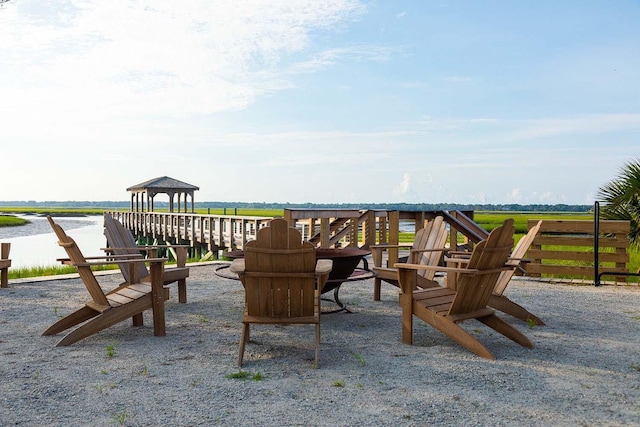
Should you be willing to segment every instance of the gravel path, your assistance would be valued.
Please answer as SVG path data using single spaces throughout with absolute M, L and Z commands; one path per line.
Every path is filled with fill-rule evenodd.
M 243 370 L 251 379 L 228 378 L 238 372 L 236 364 L 244 290 L 239 282 L 214 276 L 215 265 L 191 267 L 187 304 L 178 304 L 175 286 L 166 307 L 167 337 L 153 337 L 150 315 L 145 315 L 146 327 L 134 328 L 126 321 L 70 347 L 54 348 L 59 337 L 40 337 L 41 332 L 58 318 L 82 306 L 87 295 L 79 278 L 30 282 L 12 282 L 9 289 L 0 289 L 0 425 L 91 426 L 300 425 L 362 426 L 487 425 L 555 426 L 560 425 L 607 426 L 640 425 L 640 288 L 634 285 L 601 287 L 554 284 L 515 279 L 506 293 L 546 321 L 548 326 L 530 328 L 524 323 L 504 316 L 534 341 L 535 349 L 525 349 L 474 321 L 462 323 L 495 354 L 497 361 L 480 359 L 420 320 L 416 320 L 413 347 L 400 342 L 400 315 L 396 287 L 383 286 L 382 302 L 372 301 L 373 280 L 343 284 L 340 296 L 354 312 L 323 315 L 319 369 L 312 368 L 314 335 L 312 326 L 253 327 Z M 118 275 L 100 276 L 105 287 L 117 283 Z

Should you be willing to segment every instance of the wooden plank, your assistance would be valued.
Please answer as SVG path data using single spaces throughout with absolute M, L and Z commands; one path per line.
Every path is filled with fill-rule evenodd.
M 542 274 L 564 275 L 594 277 L 594 266 L 575 266 L 551 264 L 529 264 L 527 267 L 527 275 Z M 600 268 L 603 270 L 621 272 L 628 272 L 628 269 L 606 268 Z
M 594 247 L 594 240 L 593 236 L 568 236 L 564 235 L 560 236 L 543 235 L 537 237 L 534 241 L 534 245 L 566 246 L 573 246 Z M 599 247 L 618 247 L 625 248 L 629 247 L 629 242 L 627 239 L 601 238 L 600 239 Z
M 543 220 L 540 231 L 542 233 L 554 232 L 561 233 L 577 233 L 594 234 L 594 222 L 591 220 Z M 630 225 L 628 221 L 619 221 L 607 220 L 605 221 L 600 221 L 599 227 L 601 233 L 627 234 L 630 229 Z M 539 220 L 528 220 L 528 226 L 531 227 Z
M 594 252 L 566 251 L 554 251 L 548 250 L 530 249 L 527 253 L 527 259 L 560 260 L 583 261 L 594 261 Z M 628 262 L 630 257 L 628 253 L 599 252 L 599 258 L 600 262 Z

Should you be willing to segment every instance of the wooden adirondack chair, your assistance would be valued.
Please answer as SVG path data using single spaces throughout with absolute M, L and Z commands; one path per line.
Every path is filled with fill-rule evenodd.
M 58 244 L 64 248 L 69 258 L 60 260 L 63 264 L 75 266 L 81 278 L 91 297 L 85 306 L 60 320 L 44 331 L 43 335 L 53 335 L 66 330 L 76 325 L 83 324 L 65 336 L 56 346 L 66 346 L 77 342 L 126 319 L 132 318 L 134 326 L 143 326 L 143 312 L 148 309 L 152 309 L 154 332 L 154 336 L 162 336 L 166 334 L 165 322 L 164 301 L 168 299 L 169 295 L 168 289 L 163 286 L 163 264 L 166 259 L 158 258 L 144 260 L 138 254 L 137 259 L 131 259 L 130 255 L 122 257 L 114 256 L 107 256 L 112 261 L 105 261 L 105 257 L 84 257 L 74 240 L 65 233 L 63 229 L 48 216 L 48 220 L 59 240 Z M 131 266 L 130 272 L 132 280 L 105 294 L 92 271 L 91 266 L 100 265 L 115 264 L 114 258 L 120 262 Z M 135 265 L 145 261 L 151 264 L 151 283 L 141 283 L 135 279 Z
M 497 281 L 494 291 L 489 300 L 488 305 L 493 308 L 517 318 L 540 326 L 545 324 L 543 321 L 523 307 L 511 300 L 503 294 L 515 273 L 523 274 L 527 272 L 523 265 L 526 261 L 524 258 L 527 252 L 540 229 L 542 221 L 538 221 L 536 225 L 529 230 L 527 234 L 520 239 L 513 250 L 506 264 L 512 268 L 502 272 Z M 465 258 L 461 253 L 457 253 L 446 265 L 453 265 L 460 266 L 468 262 L 468 253 Z M 456 288 L 456 280 L 448 282 L 448 286 L 454 289 Z
M 479 356 L 491 359 L 494 358 L 487 348 L 456 323 L 470 319 L 476 319 L 516 342 L 526 347 L 534 347 L 530 340 L 516 329 L 496 316 L 494 310 L 486 306 L 501 272 L 512 267 L 506 265 L 513 243 L 513 220 L 507 219 L 503 225 L 493 230 L 487 239 L 476 245 L 466 268 L 439 267 L 411 264 L 394 264 L 398 268 L 401 288 L 402 326 L 402 339 L 404 343 L 413 344 L 413 315 L 418 317 Z M 458 273 L 459 277 L 456 290 L 446 287 L 431 288 L 414 291 L 418 269 L 425 268 L 437 269 L 451 273 Z
M 9 258 L 10 249 L 11 245 L 10 243 L 0 243 L 0 287 L 4 288 L 8 287 L 8 270 L 11 265 L 11 261 Z
M 525 321 L 532 322 L 537 325 L 545 325 L 543 321 L 523 307 L 511 300 L 503 294 L 513 275 L 519 271 L 526 272 L 526 268 L 522 267 L 525 255 L 539 231 L 542 221 L 539 221 L 536 225 L 529 230 L 527 234 L 520 239 L 513 250 L 507 264 L 511 268 L 502 272 L 497 281 L 494 291 L 489 300 L 489 306 L 512 316 Z
M 249 242 L 244 246 L 244 259 L 235 259 L 229 268 L 238 275 L 245 289 L 245 310 L 242 320 L 242 330 L 239 349 L 238 366 L 242 366 L 245 346 L 250 336 L 250 324 L 314 324 L 316 329 L 315 363 L 318 367 L 320 336 L 320 302 L 321 291 L 328 277 L 332 267 L 332 260 L 316 260 L 315 248 L 310 242 L 303 242 L 299 231 L 289 226 L 286 220 L 278 218 L 271 220 L 270 225 L 259 230 L 256 240 Z
M 374 264 L 373 271 L 378 275 L 374 280 L 374 300 L 379 301 L 382 280 L 395 286 L 399 286 L 397 268 L 387 267 L 382 266 L 383 260 L 383 252 L 393 248 L 397 249 L 402 248 L 410 248 L 410 252 L 406 262 L 413 264 L 418 264 L 434 266 L 438 265 L 445 250 L 445 245 L 447 238 L 446 224 L 442 216 L 437 216 L 416 233 L 414 241 L 411 245 L 390 245 L 386 244 L 380 245 L 374 245 L 370 247 Z M 439 284 L 433 280 L 437 271 L 424 269 L 418 272 L 416 287 L 421 288 L 425 288 L 437 286 Z
M 127 229 L 117 220 L 113 218 L 108 214 L 104 214 L 105 235 L 108 246 L 104 251 L 118 255 L 129 255 L 134 254 L 139 255 L 146 252 L 150 258 L 157 258 L 158 254 L 158 249 L 164 248 L 174 250 L 177 266 L 164 269 L 163 283 L 166 285 L 177 282 L 178 286 L 178 299 L 180 303 L 187 303 L 186 279 L 189 275 L 189 268 L 185 267 L 186 263 L 188 245 L 146 245 L 148 246 L 137 245 L 134 237 L 131 232 Z M 149 271 L 144 263 L 138 263 L 135 267 L 137 269 L 136 275 L 142 283 L 147 283 L 151 280 Z M 123 263 L 118 263 L 120 269 L 126 281 L 130 283 L 129 266 Z

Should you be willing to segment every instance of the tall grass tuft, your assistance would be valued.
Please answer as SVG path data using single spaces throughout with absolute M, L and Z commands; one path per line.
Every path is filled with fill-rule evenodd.
M 38 266 L 35 266 L 19 268 L 9 268 L 9 278 L 12 279 L 26 278 L 46 276 L 51 276 L 68 274 L 72 274 L 78 272 L 75 267 L 64 265 L 42 265 Z M 108 265 L 104 266 L 100 266 L 92 267 L 92 270 L 97 271 L 102 271 L 118 269 L 118 265 Z

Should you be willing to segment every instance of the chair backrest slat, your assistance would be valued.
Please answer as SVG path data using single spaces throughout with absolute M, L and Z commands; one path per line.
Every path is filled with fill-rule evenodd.
M 104 293 L 89 266 L 77 265 L 78 264 L 84 264 L 86 260 L 74 240 L 69 236 L 65 232 L 59 225 L 58 226 L 49 215 L 47 218 L 58 239 L 58 244 L 63 247 L 72 263 L 76 264 L 76 269 L 93 300 L 97 305 L 109 307 L 110 305 Z
M 446 224 L 442 216 L 437 216 L 433 220 L 429 221 L 424 228 L 420 229 L 416 234 L 412 249 L 439 248 L 444 248 L 447 239 Z M 444 252 L 442 251 L 426 251 L 421 253 L 416 253 L 414 257 L 409 259 L 409 263 L 428 265 L 438 265 Z M 424 269 L 418 271 L 418 274 L 428 280 L 433 280 L 435 276 L 435 270 Z

